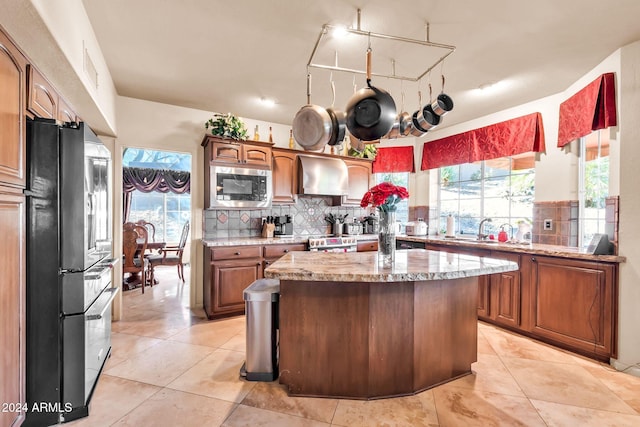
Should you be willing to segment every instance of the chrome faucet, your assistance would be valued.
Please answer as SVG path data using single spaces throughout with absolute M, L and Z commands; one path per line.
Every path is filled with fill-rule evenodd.
M 478 237 L 477 235 L 478 240 L 483 240 L 487 238 L 489 236 L 488 235 L 483 233 L 483 226 L 485 222 L 492 222 L 492 219 L 490 218 L 486 218 L 480 221 L 478 232 Z

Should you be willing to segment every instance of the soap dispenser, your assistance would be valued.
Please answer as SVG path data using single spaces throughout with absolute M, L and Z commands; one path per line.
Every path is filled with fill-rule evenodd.
M 509 238 L 507 233 L 504 229 L 504 226 L 501 226 L 498 235 L 498 241 L 501 242 L 507 242 Z

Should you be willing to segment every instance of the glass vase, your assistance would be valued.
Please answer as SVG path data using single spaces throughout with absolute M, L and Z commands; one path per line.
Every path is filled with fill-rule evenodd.
M 379 222 L 378 245 L 378 262 L 379 266 L 385 268 L 392 267 L 395 260 L 396 240 L 396 231 L 397 227 L 396 222 L 396 212 L 379 210 Z

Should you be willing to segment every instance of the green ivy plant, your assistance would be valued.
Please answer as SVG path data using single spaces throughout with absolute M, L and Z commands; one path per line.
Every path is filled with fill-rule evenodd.
M 375 144 L 365 144 L 365 148 L 361 151 L 359 151 L 353 148 L 350 148 L 349 153 L 348 151 L 349 156 L 360 158 L 366 158 L 374 160 L 377 154 L 377 149 Z
M 240 140 L 247 140 L 247 130 L 243 122 L 237 117 L 231 114 L 232 113 L 222 114 L 217 113 L 205 123 L 205 128 L 207 129 L 211 128 L 212 135 Z

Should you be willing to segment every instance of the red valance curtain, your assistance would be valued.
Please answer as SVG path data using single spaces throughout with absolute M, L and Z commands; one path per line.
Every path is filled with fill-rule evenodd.
M 378 173 L 411 172 L 415 172 L 414 153 L 413 146 L 403 146 L 401 147 L 392 147 L 378 148 L 375 159 L 372 164 L 372 173 Z
M 615 91 L 615 73 L 607 73 L 602 75 L 560 105 L 558 136 L 558 147 L 562 147 L 574 140 L 590 133 L 594 130 L 602 129 L 617 125 Z
M 421 170 L 426 170 L 440 167 L 510 156 L 528 152 L 545 152 L 545 142 L 542 118 L 541 113 L 533 113 L 528 115 L 487 126 L 437 140 L 425 143 L 423 147 Z

